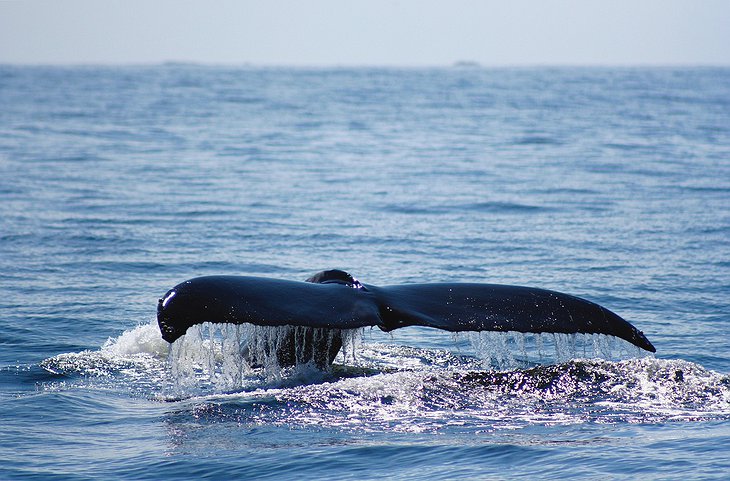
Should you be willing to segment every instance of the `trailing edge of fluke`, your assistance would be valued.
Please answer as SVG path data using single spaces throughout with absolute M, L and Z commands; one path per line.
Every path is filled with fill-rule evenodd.
M 327 270 L 314 275 L 305 282 L 242 276 L 209 276 L 190 279 L 172 288 L 158 302 L 157 317 L 163 339 L 171 343 L 186 333 L 188 327 L 205 322 L 241 324 L 246 323 L 264 326 L 301 326 L 329 331 L 374 326 L 386 331 L 408 326 L 428 326 L 450 331 L 514 331 L 524 333 L 572 333 L 605 334 L 623 339 L 649 352 L 657 351 L 643 333 L 612 311 L 587 300 L 559 292 L 529 287 L 492 284 L 464 283 L 437 283 L 396 285 L 380 287 L 361 283 L 343 270 Z M 330 351 L 325 357 L 332 361 L 340 348 L 340 344 L 326 348 Z

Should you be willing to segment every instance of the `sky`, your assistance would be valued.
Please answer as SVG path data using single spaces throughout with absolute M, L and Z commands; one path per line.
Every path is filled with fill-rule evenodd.
M 437 66 L 468 60 L 487 66 L 598 65 L 730 65 L 730 1 L 726 0 L 393 0 L 206 0 L 0 0 L 0 63 L 29 64 L 142 64 L 166 62 L 190 62 L 210 64 L 306 66 Z

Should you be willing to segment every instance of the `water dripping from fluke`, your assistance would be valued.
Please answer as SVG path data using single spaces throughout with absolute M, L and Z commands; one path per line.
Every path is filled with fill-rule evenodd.
M 281 387 L 285 385 L 320 382 L 333 372 L 333 362 L 344 364 L 355 361 L 356 345 L 360 340 L 361 329 L 326 329 L 301 326 L 263 326 L 248 324 L 207 323 L 191 326 L 186 334 L 171 344 L 168 359 L 170 374 L 170 387 L 173 395 L 200 394 L 230 392 L 267 387 Z
M 499 332 L 481 331 L 467 334 L 469 343 L 475 352 L 475 356 L 480 359 L 484 368 L 488 370 L 498 370 L 517 369 L 550 364 L 560 364 L 579 359 L 597 359 L 611 361 L 616 361 L 632 358 L 654 357 L 653 355 L 621 339 L 601 334 L 524 333 L 514 332 Z
M 575 359 L 593 359 L 616 360 L 628 357 L 642 357 L 642 350 L 609 336 L 565 334 L 533 334 L 489 332 L 467 333 L 467 339 L 473 353 L 461 353 L 461 335 L 454 336 L 455 350 L 408 348 L 396 345 L 371 344 L 363 341 L 363 329 L 328 329 L 299 326 L 265 326 L 206 322 L 191 327 L 186 334 L 172 344 L 168 356 L 170 379 L 168 394 L 176 398 L 194 395 L 238 392 L 324 382 L 340 378 L 404 370 L 437 370 L 458 372 L 468 370 L 491 371 L 526 369 L 541 365 L 562 363 Z

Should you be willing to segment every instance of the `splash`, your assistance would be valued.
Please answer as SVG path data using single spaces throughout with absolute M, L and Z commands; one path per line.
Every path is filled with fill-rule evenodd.
M 482 360 L 483 368 L 492 369 L 513 369 L 535 365 L 564 363 L 574 359 L 599 359 L 616 361 L 629 358 L 651 357 L 651 354 L 619 338 L 601 334 L 577 334 L 543 333 L 538 334 L 510 332 L 505 333 L 484 331 L 467 333 L 468 339 L 478 358 Z
M 359 342 L 361 330 L 321 329 L 297 326 L 260 326 L 248 324 L 203 323 L 189 328 L 186 334 L 171 345 L 168 360 L 172 388 L 175 394 L 184 395 L 197 392 L 226 392 L 252 389 L 260 386 L 264 383 L 280 385 L 285 382 L 294 383 L 312 381 L 329 370 L 317 362 L 312 350 L 314 345 L 324 346 L 326 353 L 341 342 L 342 346 L 335 361 L 343 364 L 355 361 L 356 346 Z M 291 365 L 281 365 L 282 352 L 293 347 L 293 357 Z
M 115 338 L 109 338 L 99 350 L 89 350 L 62 354 L 46 359 L 39 366 L 51 374 L 60 376 L 60 380 L 45 383 L 37 388 L 47 390 L 60 390 L 75 387 L 93 388 L 128 392 L 135 396 L 148 397 L 150 393 L 162 390 L 166 379 L 166 371 L 164 363 L 169 351 L 169 344 L 162 340 L 156 322 L 139 325 Z
M 102 347 L 101 351 L 111 356 L 117 356 L 122 357 L 140 355 L 148 355 L 157 358 L 161 358 L 167 356 L 169 349 L 169 344 L 161 338 L 160 332 L 156 322 L 150 322 L 150 323 L 137 326 L 136 328 L 123 332 L 118 338 L 109 338 Z
M 161 339 L 159 330 L 155 324 L 150 324 L 139 325 L 133 329 L 126 331 L 116 338 L 109 338 L 98 351 L 87 350 L 82 352 L 61 354 L 45 360 L 40 363 L 41 367 L 54 374 L 63 374 L 76 373 L 89 377 L 99 377 L 108 376 L 119 371 L 127 371 L 131 369 L 156 371 L 159 367 L 161 359 L 165 359 L 168 354 L 169 344 Z
M 368 341 L 362 342 L 363 330 L 326 330 L 292 326 L 272 327 L 210 323 L 192 326 L 185 335 L 171 345 L 162 340 L 157 323 L 151 322 L 136 327 L 106 341 L 100 350 L 61 354 L 42 362 L 41 366 L 51 373 L 64 376 L 63 382 L 93 383 L 98 386 L 124 390 L 126 385 L 134 393 L 168 399 L 318 383 L 341 377 L 406 370 L 415 371 L 513 370 L 548 364 L 557 364 L 576 358 L 607 359 L 612 360 L 623 357 L 641 357 L 643 352 L 629 344 L 609 336 L 585 335 L 497 333 L 489 332 L 461 334 L 454 337 L 454 349 L 429 349 Z M 328 362 L 324 368 L 315 362 L 311 350 L 312 343 L 325 347 L 325 351 L 341 341 L 341 346 L 332 366 Z M 290 366 L 279 363 L 281 350 L 293 346 L 293 360 Z
M 203 323 L 190 328 L 187 333 L 171 345 L 168 360 L 170 379 L 168 395 L 174 397 L 254 390 L 265 386 L 276 387 L 321 382 L 333 372 L 330 363 L 315 362 L 312 352 L 312 345 L 325 345 L 325 352 L 341 342 L 343 346 L 335 359 L 336 364 L 379 371 L 393 369 L 444 369 L 448 370 L 471 369 L 499 370 L 524 368 L 536 365 L 556 364 L 579 358 L 612 360 L 643 357 L 645 353 L 631 344 L 611 336 L 570 334 L 531 334 L 490 332 L 468 333 L 467 338 L 476 355 L 459 355 L 447 350 L 434 350 L 366 343 L 361 344 L 363 329 L 349 330 L 322 329 L 294 326 L 259 326 L 248 324 Z M 289 365 L 281 365 L 282 352 L 293 348 L 293 362 Z
M 191 329 L 172 346 L 161 340 L 155 324 L 136 327 L 109 341 L 99 350 L 57 355 L 42 362 L 42 367 L 60 377 L 39 387 L 44 390 L 99 389 L 127 392 L 135 396 L 165 400 L 185 400 L 217 419 L 235 419 L 239 424 L 300 426 L 321 426 L 348 431 L 438 432 L 511 430 L 534 425 L 597 423 L 650 423 L 730 419 L 730 378 L 689 362 L 646 357 L 615 361 L 598 358 L 633 353 L 610 338 L 593 336 L 486 334 L 462 338 L 458 342 L 471 341 L 480 357 L 460 355 L 448 349 L 429 349 L 361 341 L 361 331 L 342 331 L 343 348 L 332 367 L 322 370 L 311 361 L 280 367 L 276 352 L 287 339 L 319 335 L 291 328 L 264 328 L 248 325 L 205 324 Z M 555 361 L 573 356 L 595 358 Z M 516 362 L 517 368 L 494 368 Z
M 491 432 L 518 429 L 538 425 L 601 423 L 643 423 L 688 422 L 730 419 L 730 378 L 685 361 L 644 358 L 616 362 L 603 360 L 577 361 L 510 371 L 399 371 L 282 388 L 261 389 L 211 398 L 203 405 L 215 410 L 222 419 L 233 418 L 240 424 L 268 424 L 301 427 L 326 427 L 353 432 Z

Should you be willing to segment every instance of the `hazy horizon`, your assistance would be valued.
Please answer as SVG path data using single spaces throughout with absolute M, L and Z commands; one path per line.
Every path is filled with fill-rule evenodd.
M 56 1 L 0 1 L 0 64 L 23 65 L 154 65 L 164 63 L 267 67 L 447 67 L 459 62 L 475 62 L 483 67 L 603 66 L 632 67 L 730 66 L 730 30 L 726 26 L 730 13 L 730 2 L 717 1 L 657 0 L 608 2 L 567 0 L 536 2 L 518 0 L 509 3 L 457 0 L 446 5 L 434 0 L 381 0 L 342 2 L 332 0 L 249 2 L 222 1 L 211 4 L 199 1 L 179 2 L 164 0 L 148 3 L 137 0 L 96 2 L 87 0 Z
M 399 69 L 405 70 L 434 69 L 506 69 L 525 70 L 542 68 L 551 69 L 678 69 L 689 68 L 726 69 L 730 68 L 730 64 L 710 63 L 674 63 L 656 64 L 652 63 L 578 64 L 543 63 L 525 64 L 483 64 L 475 61 L 472 65 L 460 65 L 465 62 L 472 63 L 472 61 L 457 61 L 450 64 L 426 64 L 416 65 L 394 64 L 283 64 L 269 63 L 233 62 L 178 61 L 173 59 L 166 60 L 143 62 L 116 62 L 112 61 L 68 62 L 8 62 L 0 61 L 0 65 L 16 67 L 121 67 L 141 67 L 181 66 L 221 68 L 288 69 Z

